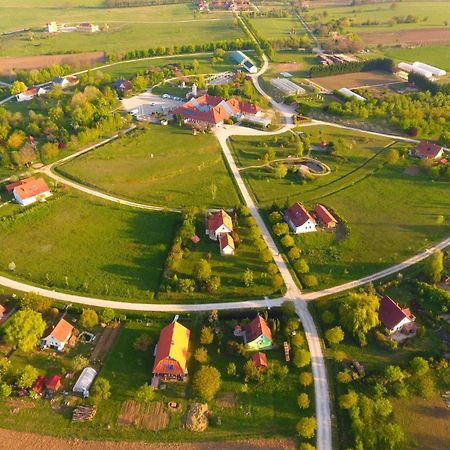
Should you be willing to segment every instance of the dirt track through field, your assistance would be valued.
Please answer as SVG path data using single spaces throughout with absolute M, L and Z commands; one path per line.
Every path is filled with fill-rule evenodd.
M 404 30 L 392 31 L 386 30 L 374 32 L 363 33 L 359 33 L 364 42 L 369 45 L 388 44 L 409 44 L 420 45 L 445 44 L 450 42 L 450 28 L 432 28 L 428 29 L 422 29 Z
M 149 444 L 141 442 L 130 442 L 92 441 L 72 440 L 39 435 L 30 433 L 25 433 L 2 429 L 0 429 L 0 450 L 23 449 L 33 448 L 33 450 L 124 450 L 166 450 L 170 448 L 170 450 L 216 450 L 219 448 L 222 450 L 296 450 L 295 442 L 289 439 L 251 440 L 246 440 L 223 442 L 218 443 L 214 442 L 167 444 L 169 443 L 153 444 Z
M 114 327 L 109 326 L 104 329 L 102 334 L 99 338 L 95 347 L 90 357 L 91 361 L 99 360 L 103 360 L 106 355 L 113 344 L 120 330 L 120 326 Z

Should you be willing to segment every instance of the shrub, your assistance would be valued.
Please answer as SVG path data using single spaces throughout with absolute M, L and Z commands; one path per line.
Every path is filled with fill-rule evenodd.
M 325 337 L 330 344 L 332 345 L 336 345 L 340 343 L 344 338 L 345 336 L 343 331 L 340 326 L 336 326 L 336 327 L 329 329 L 325 332 Z
M 358 394 L 354 391 L 350 391 L 346 394 L 344 394 L 339 397 L 339 405 L 341 409 L 343 409 L 348 410 L 352 408 L 357 405 L 358 399 Z
M 147 334 L 142 334 L 138 337 L 137 337 L 133 344 L 133 348 L 136 350 L 146 352 L 149 350 L 151 343 L 151 337 Z
M 145 403 L 149 403 L 153 401 L 155 399 L 156 395 L 155 391 L 153 387 L 147 383 L 144 383 L 136 392 L 136 399 L 141 402 Z
M 277 223 L 273 225 L 273 231 L 276 236 L 280 236 L 287 235 L 289 232 L 289 227 L 287 223 L 281 222 L 283 223 Z
M 304 393 L 301 393 L 297 398 L 297 402 L 300 409 L 306 409 L 308 408 L 310 404 L 310 400 L 308 394 Z
M 335 314 L 332 312 L 328 310 L 327 310 L 323 312 L 321 317 L 323 322 L 328 325 L 329 325 L 335 322 L 336 318 Z
M 200 343 L 204 345 L 207 345 L 212 343 L 214 339 L 214 333 L 211 327 L 203 326 L 201 330 L 200 339 Z
M 301 251 L 297 246 L 293 246 L 289 251 L 288 254 L 288 258 L 292 261 L 294 261 L 300 258 L 301 252 Z
M 311 357 L 309 351 L 301 349 L 297 349 L 294 354 L 293 362 L 294 364 L 297 368 L 301 368 L 309 365 L 311 361 Z
M 207 401 L 211 401 L 215 396 L 219 390 L 221 386 L 221 379 L 220 372 L 216 368 L 209 366 L 202 366 L 194 375 L 192 382 L 192 387 L 194 394 L 201 398 L 202 400 Z
M 107 400 L 110 396 L 111 395 L 110 388 L 110 384 L 108 380 L 102 377 L 98 377 L 95 382 L 93 387 L 91 390 L 91 396 L 95 404 L 102 400 Z
M 236 374 L 236 364 L 234 362 L 230 362 L 227 366 L 227 374 L 230 376 L 235 376 Z
M 98 325 L 99 321 L 98 316 L 95 310 L 91 309 L 83 309 L 82 316 L 81 314 L 80 321 L 80 325 L 84 328 L 91 329 Z
M 314 437 L 316 428 L 316 419 L 313 417 L 305 417 L 301 419 L 298 421 L 296 428 L 299 435 L 304 438 L 309 438 L 307 439 Z
M 296 272 L 300 274 L 304 274 L 308 273 L 310 269 L 307 263 L 304 259 L 298 259 L 294 264 L 294 268 Z
M 306 387 L 312 384 L 313 380 L 313 376 L 311 372 L 301 372 L 299 375 L 299 381 L 302 386 Z
M 318 285 L 318 280 L 316 276 L 311 274 L 306 274 L 301 277 L 301 281 L 303 285 L 307 288 L 312 288 Z
M 298 333 L 291 337 L 291 345 L 295 348 L 301 347 L 304 346 L 305 342 L 305 340 L 303 336 L 300 334 Z
M 342 371 L 338 372 L 337 377 L 338 382 L 343 384 L 347 384 L 351 382 L 353 380 L 352 376 L 348 370 L 344 370 L 346 371 Z
M 199 363 L 202 364 L 206 364 L 208 361 L 208 353 L 206 348 L 204 347 L 200 347 L 195 351 L 194 355 L 194 359 Z
M 294 247 L 295 243 L 293 237 L 289 235 L 285 235 L 281 240 L 281 244 L 286 248 L 290 248 Z
M 410 361 L 409 365 L 411 372 L 415 375 L 422 376 L 426 374 L 429 370 L 429 365 L 427 361 L 424 358 L 420 357 L 415 357 Z

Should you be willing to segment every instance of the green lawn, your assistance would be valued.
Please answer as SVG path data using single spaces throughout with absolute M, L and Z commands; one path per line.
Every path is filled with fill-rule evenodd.
M 309 16 L 318 16 L 320 22 L 327 22 L 345 17 L 355 22 L 358 26 L 348 28 L 351 31 L 376 31 L 385 29 L 389 30 L 440 27 L 444 27 L 444 21 L 450 19 L 449 5 L 447 1 L 423 0 L 406 0 L 401 2 L 396 2 L 394 10 L 391 7 L 391 2 L 352 6 L 330 6 L 311 9 Z M 402 24 L 396 24 L 391 27 L 386 23 L 394 17 L 406 16 L 411 14 L 418 17 L 418 23 Z M 380 21 L 379 25 L 362 26 L 361 23 L 368 20 L 373 21 Z M 326 17 L 322 17 L 324 12 L 326 12 Z
M 204 134 L 193 136 L 190 130 L 173 126 L 152 125 L 145 131 L 138 130 L 83 157 L 78 158 L 60 168 L 62 173 L 91 184 L 105 191 L 145 203 L 170 207 L 203 206 L 226 207 L 235 206 L 239 200 L 231 178 L 228 173 L 218 144 L 212 135 Z M 212 195 L 212 185 L 217 186 L 217 195 Z
M 260 36 L 268 40 L 288 39 L 292 30 L 296 31 L 296 35 L 302 35 L 305 31 L 299 20 L 292 16 L 287 17 L 259 17 L 251 19 L 251 23 L 254 27 Z
M 61 290 L 81 292 L 90 295 L 140 301 L 149 298 L 149 292 L 157 292 L 166 255 L 174 233 L 175 214 L 134 210 L 69 192 L 57 195 L 46 203 L 27 208 L 0 223 L 2 239 L 2 251 L 0 255 L 0 270 L 23 280 Z M 8 273 L 8 264 L 13 261 L 17 265 L 14 274 Z
M 383 52 L 388 57 L 392 58 L 397 62 L 403 61 L 410 62 L 419 61 L 436 66 L 445 70 L 450 71 L 450 47 L 443 45 L 438 45 L 434 46 L 428 46 L 412 48 L 390 48 Z

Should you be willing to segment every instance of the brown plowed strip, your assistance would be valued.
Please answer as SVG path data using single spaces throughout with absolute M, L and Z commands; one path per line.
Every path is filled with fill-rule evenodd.
M 8 450 L 18 448 L 31 448 L 34 450 L 86 450 L 152 450 L 194 450 L 229 450 L 295 450 L 296 446 L 294 441 L 290 439 L 278 439 L 262 440 L 264 439 L 221 442 L 219 443 L 215 442 L 189 443 L 171 443 L 149 444 L 141 442 L 81 441 L 83 440 L 71 440 L 15 431 L 0 429 L 0 450 Z M 163 434 L 160 439 L 164 439 Z
M 374 32 L 358 33 L 365 43 L 369 45 L 386 44 L 411 44 L 418 45 L 445 44 L 450 42 L 450 28 L 431 28 L 427 29 L 417 29 L 392 31 L 386 30 Z
M 103 360 L 106 355 L 113 344 L 120 330 L 120 326 L 115 327 L 107 326 L 103 331 L 101 335 L 98 339 L 97 343 L 90 357 L 90 361 Z

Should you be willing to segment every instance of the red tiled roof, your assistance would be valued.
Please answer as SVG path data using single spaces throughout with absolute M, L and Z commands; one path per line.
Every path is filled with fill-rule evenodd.
M 332 222 L 337 223 L 337 219 L 329 212 L 326 207 L 320 204 L 317 204 L 314 211 L 317 216 L 323 223 L 328 224 Z
M 153 373 L 158 374 L 176 375 L 183 376 L 186 371 L 187 358 L 190 334 L 190 330 L 183 326 L 179 323 L 174 321 L 161 330 L 157 348 L 155 360 L 153 368 Z
M 14 189 L 15 188 L 22 185 L 27 183 L 31 181 L 33 181 L 37 180 L 33 177 L 29 177 L 22 180 L 17 181 L 13 183 L 6 185 L 6 190 L 11 193 Z
M 235 247 L 235 244 L 233 238 L 227 233 L 225 233 L 220 236 L 219 245 L 220 243 L 220 249 L 222 250 L 228 246 L 230 246 L 234 251 Z
M 2 305 L 0 303 L 0 314 L 4 314 L 6 312 L 6 308 Z
M 40 179 L 29 179 L 25 180 L 25 182 L 14 188 L 14 192 L 23 200 L 42 194 L 49 191 L 49 189 L 46 183 L 43 179 L 39 178 Z
M 58 388 L 59 388 L 61 381 L 61 376 L 57 375 L 53 375 L 46 381 L 45 385 L 47 389 L 55 390 Z
M 383 296 L 380 302 L 379 312 L 378 312 L 380 321 L 389 329 L 395 328 L 405 317 L 410 319 L 411 321 L 415 321 L 415 317 L 410 312 L 409 308 L 403 309 L 392 299 L 388 296 Z
M 304 207 L 304 206 L 299 203 L 294 203 L 291 207 L 287 209 L 285 214 L 296 227 L 301 226 L 309 220 L 315 222 L 311 215 L 309 213 Z
M 57 324 L 50 332 L 47 336 L 44 337 L 52 336 L 56 339 L 61 342 L 66 342 L 69 338 L 73 330 L 73 326 L 70 323 L 63 319 L 61 319 Z
M 245 328 L 247 342 L 250 342 L 262 335 L 266 336 L 270 340 L 272 340 L 272 336 L 271 331 L 265 320 L 258 314 Z
M 42 390 L 46 381 L 45 377 L 43 376 L 39 376 L 32 386 L 32 390 L 37 393 L 40 393 Z
M 257 105 L 244 102 L 240 102 L 239 104 L 241 113 L 246 114 L 255 115 L 261 111 L 261 110 Z
M 267 358 L 265 354 L 261 352 L 258 352 L 252 355 L 252 359 L 256 367 L 267 367 Z
M 233 226 L 231 218 L 224 210 L 221 210 L 216 213 L 210 218 L 208 220 L 208 230 L 212 232 L 215 232 L 220 226 L 224 225 L 231 231 L 233 230 Z
M 421 141 L 416 150 L 416 152 L 420 154 L 421 157 L 426 158 L 436 158 L 439 153 L 443 150 L 442 146 L 424 141 Z

